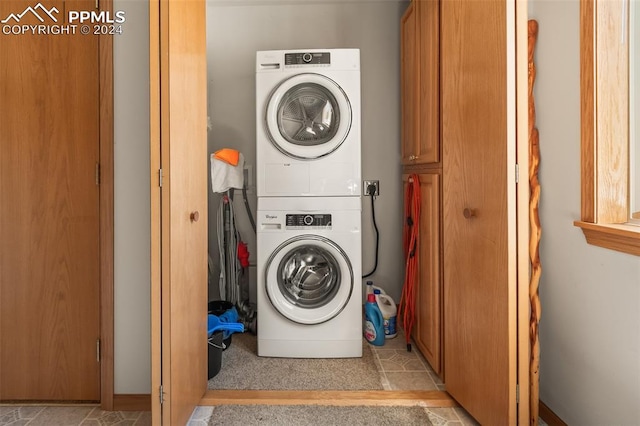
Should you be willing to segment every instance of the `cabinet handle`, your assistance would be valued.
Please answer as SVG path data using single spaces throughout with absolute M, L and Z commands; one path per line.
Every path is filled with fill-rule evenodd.
M 471 219 L 477 217 L 477 213 L 476 209 L 465 208 L 463 211 L 463 214 L 466 219 Z
M 410 155 L 409 158 L 409 160 L 413 161 L 417 159 L 417 156 L 415 155 Z
M 197 211 L 195 211 L 190 214 L 190 218 L 191 222 L 198 222 L 199 218 L 199 212 Z

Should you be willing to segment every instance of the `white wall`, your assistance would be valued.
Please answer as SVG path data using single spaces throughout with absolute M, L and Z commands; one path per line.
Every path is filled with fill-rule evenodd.
M 400 157 L 400 128 L 399 25 L 401 16 L 408 3 L 404 1 L 287 1 L 219 1 L 209 0 L 207 9 L 208 31 L 208 68 L 209 113 L 213 126 L 209 134 L 209 153 L 227 147 L 239 149 L 255 170 L 255 54 L 258 50 L 349 47 L 361 49 L 362 127 L 362 179 L 380 179 L 381 196 L 376 200 L 376 217 L 381 240 L 378 270 L 372 279 L 399 301 L 404 275 L 401 252 L 402 218 L 402 191 Z M 375 240 L 370 215 L 370 200 L 363 198 L 363 271 L 369 272 L 373 266 Z M 248 241 L 252 264 L 255 264 L 255 237 L 249 224 L 238 190 L 235 205 L 239 229 L 243 238 Z M 215 224 L 219 198 L 210 193 L 209 204 L 210 223 L 209 242 L 210 251 L 217 263 L 217 248 Z M 250 194 L 252 208 L 255 215 L 256 197 L 254 189 Z
M 569 425 L 638 425 L 640 419 L 640 258 L 588 245 L 580 229 L 572 225 L 580 216 L 579 1 L 529 0 L 530 18 L 539 21 L 539 40 L 536 51 L 537 75 L 535 94 L 541 153 L 540 179 L 542 190 L 540 212 L 542 228 L 541 257 L 543 271 L 540 286 L 542 309 L 540 328 L 541 351 L 540 398 Z
M 150 231 L 149 132 L 149 46 L 148 3 L 136 0 L 114 0 L 114 11 L 125 10 L 126 20 L 123 26 L 123 34 L 114 36 L 114 165 L 115 169 L 114 222 L 115 244 L 114 253 L 115 329 L 114 368 L 114 393 L 119 394 L 151 393 L 150 362 Z

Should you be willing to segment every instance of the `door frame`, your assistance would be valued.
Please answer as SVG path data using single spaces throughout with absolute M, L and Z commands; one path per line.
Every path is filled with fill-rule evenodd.
M 100 366 L 101 409 L 107 411 L 114 410 L 114 388 L 114 113 L 113 84 L 113 35 L 101 35 L 98 40 L 99 46 L 99 113 L 100 117 L 99 128 L 100 145 L 99 150 L 100 173 L 99 200 L 100 268 Z M 113 0 L 101 0 L 100 9 L 104 11 L 113 11 Z
M 517 165 L 516 204 L 516 245 L 517 251 L 516 262 L 517 302 L 516 311 L 517 351 L 518 403 L 517 424 L 533 424 L 537 421 L 538 401 L 531 400 L 531 395 L 537 395 L 539 383 L 533 379 L 531 372 L 534 367 L 532 357 L 533 341 L 537 339 L 537 328 L 534 336 L 530 330 L 530 321 L 532 308 L 533 290 L 529 287 L 531 260 L 529 256 L 530 232 L 530 185 L 529 105 L 528 19 L 527 0 L 515 0 L 513 15 L 515 32 L 515 87 L 516 121 L 515 136 L 516 143 L 515 160 Z M 536 415 L 535 420 L 531 415 Z
M 160 0 L 149 0 L 149 31 L 150 111 L 150 196 L 151 210 L 150 225 L 151 229 L 150 254 L 151 268 L 150 272 L 151 284 L 151 400 L 152 425 L 162 425 L 162 405 L 161 401 L 162 369 L 162 320 L 161 273 L 162 269 L 161 248 L 161 192 L 159 171 L 161 167 L 160 144 L 162 130 L 161 126 L 160 71 L 161 66 L 160 49 L 160 41 L 161 33 L 165 36 L 166 31 L 161 31 L 160 24 Z
M 517 222 L 516 244 L 517 250 L 516 260 L 511 266 L 513 275 L 517 277 L 517 288 L 512 290 L 517 293 L 517 305 L 513 306 L 517 320 L 511 327 L 517 330 L 517 367 L 516 376 L 519 383 L 519 407 L 517 413 L 517 424 L 528 424 L 533 409 L 529 401 L 530 392 L 538 387 L 538 382 L 529 382 L 531 345 L 529 330 L 530 295 L 528 286 L 530 260 L 528 256 L 529 236 L 529 191 L 527 175 L 529 159 L 528 132 L 528 113 L 527 4 L 526 0 L 514 0 L 510 5 L 510 25 L 516 29 L 514 49 L 516 68 L 511 84 L 515 87 L 516 112 L 514 134 L 517 143 L 514 151 L 515 163 L 521 165 L 516 173 L 520 184 L 512 183 L 512 189 L 516 192 L 517 208 L 514 214 Z M 166 123 L 161 121 L 161 105 L 160 100 L 161 84 L 159 72 L 162 62 L 169 59 L 160 55 L 160 43 L 168 40 L 167 28 L 161 26 L 160 3 L 168 0 L 149 0 L 150 40 L 150 131 L 151 247 L 151 323 L 160 326 L 152 327 L 151 390 L 152 421 L 154 425 L 162 423 L 160 386 L 162 382 L 162 367 L 160 362 L 162 353 L 161 336 L 162 322 L 161 307 L 162 301 L 160 284 L 162 259 L 160 234 L 161 222 L 159 171 L 161 167 L 160 148 L 160 134 Z M 333 391 L 297 391 L 287 392 L 257 391 L 225 391 L 207 390 L 199 405 L 242 404 L 295 404 L 312 405 L 339 401 L 340 405 L 422 405 L 430 407 L 450 407 L 456 405 L 446 392 L 436 391 L 381 392 L 377 391 L 360 393 Z M 102 0 L 109 3 L 113 0 Z

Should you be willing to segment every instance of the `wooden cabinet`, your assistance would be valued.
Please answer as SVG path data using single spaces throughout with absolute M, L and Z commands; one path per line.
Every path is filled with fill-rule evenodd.
M 419 114 L 418 107 L 418 93 L 416 89 L 419 83 L 418 77 L 419 73 L 417 57 L 418 50 L 417 47 L 418 38 L 416 18 L 416 2 L 412 2 L 406 10 L 401 22 L 401 126 L 402 164 L 411 164 L 417 132 L 416 126 L 418 123 Z
M 446 1 L 442 4 L 441 63 L 443 188 L 443 293 L 446 390 L 482 424 L 515 424 L 517 412 L 517 295 L 518 285 L 516 271 L 518 237 L 525 241 L 528 234 L 517 236 L 516 179 L 516 126 L 516 103 L 515 20 L 513 4 L 508 1 L 486 1 L 480 2 Z M 528 186 L 524 178 L 521 185 Z
M 404 15 L 401 24 L 401 57 L 402 137 L 402 165 L 434 164 L 440 162 L 440 119 L 439 60 L 440 2 L 436 0 L 412 1 Z
M 419 221 L 417 293 L 415 325 L 412 336 L 417 346 L 436 372 L 443 377 L 447 392 L 482 424 L 528 424 L 529 407 L 526 403 L 530 385 L 528 324 L 529 320 L 528 264 L 528 191 L 526 167 L 528 162 L 526 102 L 527 96 L 526 9 L 514 0 L 461 1 L 413 0 L 402 19 L 401 89 L 402 103 L 402 157 L 405 186 L 410 174 L 417 174 L 420 180 L 421 212 Z
M 442 325 L 441 321 L 442 311 L 441 245 L 441 174 L 439 170 L 418 174 L 420 193 L 420 201 L 419 236 L 416 251 L 418 262 L 416 296 L 416 320 L 413 332 L 413 339 L 416 345 L 436 373 L 442 377 Z M 405 192 L 410 176 L 406 173 L 403 177 Z
M 421 197 L 420 237 L 418 243 L 418 266 L 415 327 L 412 336 L 415 344 L 437 374 L 443 376 L 442 353 L 442 322 L 441 231 L 441 191 L 442 171 L 440 141 L 440 87 L 439 76 L 440 2 L 436 0 L 414 0 L 406 10 L 401 23 L 401 43 L 402 151 L 405 188 L 409 177 L 408 173 L 417 173 L 419 177 Z

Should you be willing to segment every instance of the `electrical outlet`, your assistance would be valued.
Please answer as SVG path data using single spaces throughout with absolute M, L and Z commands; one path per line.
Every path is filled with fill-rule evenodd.
M 247 189 L 247 193 L 252 193 L 253 191 L 253 169 L 252 165 L 249 165 L 245 164 L 243 170 L 244 184 Z
M 366 180 L 364 181 L 363 182 L 363 195 L 366 196 L 371 196 L 369 195 L 375 196 L 379 196 L 379 180 Z M 375 188 L 373 194 L 369 194 L 369 188 L 372 184 Z

